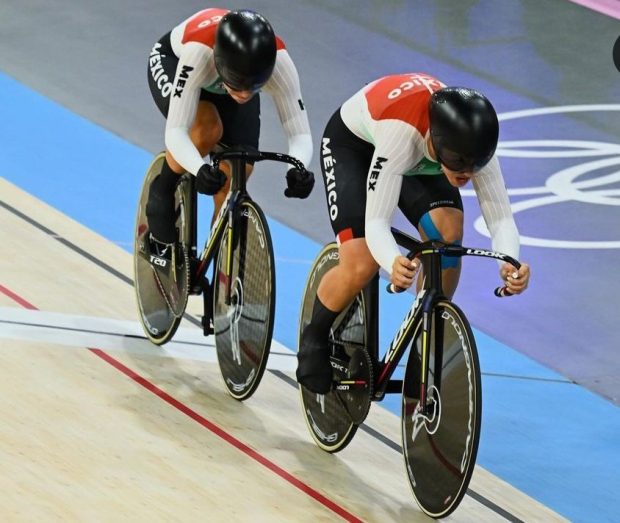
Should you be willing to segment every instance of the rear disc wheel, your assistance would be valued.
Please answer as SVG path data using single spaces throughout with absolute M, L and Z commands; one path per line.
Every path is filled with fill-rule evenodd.
M 164 246 L 151 239 L 146 216 L 146 205 L 151 184 L 160 173 L 166 153 L 160 153 L 152 162 L 144 181 L 139 201 L 135 230 L 133 263 L 134 271 L 134 287 L 140 320 L 147 338 L 156 345 L 162 345 L 171 339 L 179 325 L 186 306 L 189 293 L 189 265 L 188 252 L 190 241 L 191 185 L 187 174 L 183 175 L 175 190 L 176 225 L 179 240 L 173 246 Z
M 314 393 L 300 385 L 299 389 L 302 409 L 310 434 L 317 445 L 327 452 L 333 453 L 343 450 L 353 438 L 361 421 L 366 417 L 370 404 L 370 392 L 352 388 L 348 390 L 333 390 L 324 395 Z M 372 365 L 365 348 L 367 337 L 366 308 L 363 293 L 360 293 L 354 300 L 336 319 L 331 330 L 329 341 L 332 367 L 335 381 L 349 381 L 352 376 L 368 375 L 372 378 Z M 299 338 L 310 320 L 320 281 L 327 272 L 338 264 L 339 256 L 337 244 L 333 243 L 326 246 L 317 257 L 312 267 L 305 289 L 299 325 Z M 349 369 L 352 357 L 356 351 L 363 351 L 364 355 L 357 355 L 350 373 Z

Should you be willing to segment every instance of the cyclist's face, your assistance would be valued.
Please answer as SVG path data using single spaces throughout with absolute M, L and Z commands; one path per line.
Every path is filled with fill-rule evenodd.
M 240 104 L 243 104 L 247 102 L 252 98 L 256 91 L 248 90 L 236 90 L 232 88 L 225 84 L 224 85 L 225 89 L 236 102 Z
M 440 163 L 442 170 L 448 179 L 449 183 L 455 187 L 462 187 L 468 183 L 474 173 L 472 167 L 467 167 L 462 164 L 457 168 L 452 168 L 445 165 L 442 158 L 439 158 L 434 148 L 430 136 L 427 139 L 427 145 L 430 155 Z M 458 159 L 456 156 L 454 159 Z M 456 161 L 454 163 L 459 164 Z
M 474 174 L 472 170 L 464 170 L 454 171 L 445 165 L 441 163 L 441 167 L 449 182 L 453 186 L 459 188 L 465 186 L 470 180 Z

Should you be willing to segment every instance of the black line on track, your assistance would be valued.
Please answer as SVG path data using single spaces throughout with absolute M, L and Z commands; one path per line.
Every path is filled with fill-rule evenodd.
M 575 381 L 568 379 L 543 378 L 539 377 L 527 376 L 514 375 L 498 373 L 490 373 L 482 373 L 483 376 L 504 378 L 531 381 L 558 383 L 572 385 L 578 385 Z
M 90 334 L 94 334 L 115 337 L 148 341 L 147 336 L 128 334 L 124 334 L 116 332 L 94 330 L 81 328 L 52 325 L 32 322 L 18 321 L 0 319 L 0 324 L 15 325 L 27 327 L 32 327 L 57 330 L 69 332 L 76 332 Z M 205 347 L 204 343 L 193 342 L 189 341 L 177 341 L 174 342 L 179 345 L 198 346 Z M 270 351 L 270 354 L 282 356 L 293 356 L 292 354 L 276 351 Z M 209 345 L 212 347 L 215 345 Z
M 62 244 L 84 257 L 96 265 L 100 267 L 126 283 L 133 285 L 133 281 L 112 267 L 81 248 L 55 233 L 48 228 L 4 202 L 0 200 L 0 206 L 11 212 L 36 228 L 60 242 Z
M 146 336 L 114 332 L 63 326 L 45 324 L 32 322 L 18 321 L 0 319 L 0 324 L 15 325 L 27 327 L 32 327 L 90 334 L 101 335 L 147 341 Z M 576 382 L 566 379 L 540 378 L 536 377 L 495 373 L 480 373 L 484 376 L 531 381 L 558 383 L 572 385 L 576 385 Z M 174 340 L 177 345 L 202 346 L 205 344 L 196 342 Z M 270 354 L 286 357 L 295 357 L 294 353 L 275 351 L 271 350 Z M 198 326 L 202 327 L 200 321 L 190 316 L 185 316 Z M 397 367 L 404 368 L 402 364 Z
M 105 270 L 122 281 L 133 286 L 133 281 L 112 267 L 66 239 L 58 235 L 40 223 L 0 200 L 0 206 L 12 213 L 56 240 L 73 251 Z M 466 492 L 470 497 L 512 523 L 526 523 L 492 502 L 483 496 L 470 489 Z M 382 435 L 373 429 L 363 424 L 359 428 L 397 452 L 402 453 L 402 447 L 390 439 Z M 281 371 L 268 369 L 272 374 L 293 387 L 298 388 L 297 382 L 282 372 Z M 201 328 L 202 324 L 199 320 L 186 313 L 183 315 L 187 320 Z

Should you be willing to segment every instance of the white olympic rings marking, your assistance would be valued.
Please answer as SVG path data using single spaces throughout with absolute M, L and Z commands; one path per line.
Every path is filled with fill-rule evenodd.
M 581 176 L 605 168 L 620 164 L 620 145 L 613 143 L 573 140 L 527 140 L 499 142 L 497 156 L 523 158 L 566 158 L 607 157 L 567 168 L 553 174 L 547 179 L 544 186 L 508 190 L 508 194 L 513 196 L 534 195 L 543 195 L 510 205 L 514 213 L 550 204 L 572 201 L 600 205 L 620 206 L 620 188 L 610 188 L 604 189 L 599 187 L 620 182 L 620 170 L 596 178 L 590 177 L 582 181 L 576 181 Z M 500 121 L 536 116 L 573 112 L 620 111 L 620 104 L 593 104 L 552 107 L 531 109 L 510 112 L 499 115 Z M 542 247 L 584 249 L 599 249 L 620 248 L 620 240 L 598 241 L 579 241 L 546 239 L 520 235 L 521 244 Z M 476 219 L 474 226 L 478 232 L 488 237 L 490 236 L 482 216 Z M 475 190 L 461 190 L 462 196 L 475 196 Z M 535 150 L 538 148 L 557 148 L 554 150 Z M 611 231 L 617 231 L 619 227 L 612 227 Z

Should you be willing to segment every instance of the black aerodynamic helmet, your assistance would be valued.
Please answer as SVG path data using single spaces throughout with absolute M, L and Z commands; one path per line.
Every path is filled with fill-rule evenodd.
M 215 66 L 224 83 L 235 90 L 258 90 L 268 81 L 273 71 L 276 59 L 276 40 L 272 27 L 262 15 L 250 10 L 229 11 L 220 21 L 216 33 L 214 51 Z
M 476 91 L 461 87 L 445 87 L 434 92 L 431 96 L 429 108 L 431 141 L 438 159 L 442 164 L 454 171 L 475 171 L 483 167 L 489 162 L 496 150 L 499 134 L 499 124 L 497 115 L 492 105 L 486 97 Z

